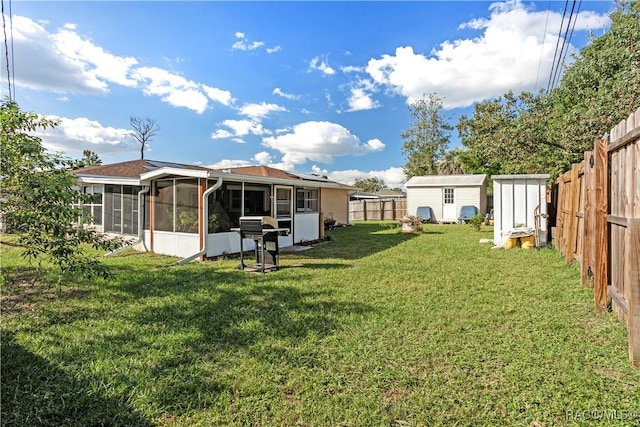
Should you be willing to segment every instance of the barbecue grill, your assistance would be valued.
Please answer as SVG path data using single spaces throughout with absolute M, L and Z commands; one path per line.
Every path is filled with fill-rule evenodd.
M 278 228 L 278 223 L 275 218 L 268 216 L 244 216 L 240 218 L 240 227 L 233 230 L 240 234 L 240 246 L 241 262 L 238 268 L 242 270 L 253 271 L 259 271 L 263 273 L 266 271 L 277 270 L 279 267 L 279 251 L 278 236 L 283 235 L 288 235 L 290 230 L 287 228 Z M 243 243 L 243 239 L 252 239 L 255 243 L 255 251 L 256 263 L 251 265 L 245 265 Z

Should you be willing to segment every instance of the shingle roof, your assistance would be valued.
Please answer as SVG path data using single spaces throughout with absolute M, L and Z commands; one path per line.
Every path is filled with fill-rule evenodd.
M 283 179 L 299 179 L 296 175 L 282 170 L 265 166 L 247 166 L 243 167 L 236 167 L 228 169 L 222 170 L 225 172 L 244 175 L 254 176 Z
M 77 175 L 107 176 L 111 177 L 134 178 L 139 178 L 141 174 L 163 167 L 171 167 L 198 170 L 206 170 L 208 169 L 200 166 L 189 165 L 148 160 L 134 160 L 117 163 L 95 166 L 91 166 L 78 169 L 71 171 Z

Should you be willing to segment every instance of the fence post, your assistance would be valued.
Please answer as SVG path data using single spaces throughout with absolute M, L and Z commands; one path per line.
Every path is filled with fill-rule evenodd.
M 596 309 L 603 310 L 607 308 L 608 265 L 608 225 L 607 221 L 608 201 L 608 152 L 607 141 L 602 139 L 597 139 L 594 146 L 595 184 L 595 226 L 594 241 L 595 245 L 594 268 L 594 304 Z
M 630 219 L 628 225 L 629 245 L 627 249 L 628 255 L 627 265 L 628 269 L 628 281 L 626 285 L 630 287 L 629 292 L 628 311 L 629 356 L 633 366 L 640 369 L 640 219 Z

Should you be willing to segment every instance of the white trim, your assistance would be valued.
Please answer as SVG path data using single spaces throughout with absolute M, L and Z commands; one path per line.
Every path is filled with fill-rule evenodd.
M 122 185 L 141 186 L 141 180 L 137 178 L 133 178 L 115 177 L 110 176 L 78 175 L 77 178 L 78 181 L 83 184 L 109 184 Z

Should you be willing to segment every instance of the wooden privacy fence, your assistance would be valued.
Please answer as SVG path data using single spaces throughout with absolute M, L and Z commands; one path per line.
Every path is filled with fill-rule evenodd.
M 554 235 L 555 245 L 569 262 L 574 259 L 581 265 L 581 283 L 594 285 L 594 304 L 597 309 L 605 309 L 611 300 L 611 307 L 618 317 L 627 323 L 629 336 L 629 356 L 634 366 L 640 368 L 640 170 L 640 108 L 635 112 L 609 132 L 608 137 L 595 141 L 594 150 L 585 152 L 584 160 L 556 180 L 552 190 L 552 202 L 555 206 L 556 224 Z
M 349 202 L 349 217 L 350 221 L 383 220 L 397 220 L 403 217 L 406 213 L 406 199 L 369 199 L 371 200 L 363 199 Z

